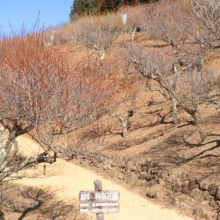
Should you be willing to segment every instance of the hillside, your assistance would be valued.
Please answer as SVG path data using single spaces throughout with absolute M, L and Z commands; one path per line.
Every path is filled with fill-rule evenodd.
M 27 219 L 91 219 L 90 215 L 77 216 L 76 204 L 78 189 L 83 183 L 91 185 L 94 178 L 101 178 L 113 188 L 120 188 L 124 195 L 120 219 L 145 219 L 149 200 L 164 207 L 171 207 L 195 219 L 220 219 L 220 171 L 219 164 L 220 150 L 220 35 L 218 25 L 220 21 L 220 5 L 217 0 L 200 2 L 194 1 L 172 1 L 172 4 L 161 2 L 152 5 L 121 8 L 116 14 L 108 14 L 100 16 L 86 16 L 53 30 L 5 39 L 1 43 L 1 85 L 0 89 L 1 103 L 1 144 L 5 154 L 1 162 L 1 181 L 7 177 L 2 186 L 2 191 L 9 192 L 17 187 L 18 192 L 10 201 L 1 199 L 2 210 L 12 218 Z M 174 211 L 162 210 L 169 214 L 149 215 L 149 219 L 178 219 Z M 126 202 L 132 203 L 136 200 L 140 202 L 134 208 L 135 212 Z M 73 196 L 71 180 L 77 178 Z M 42 176 L 42 166 L 48 168 L 46 176 Z M 24 204 L 18 204 L 21 199 L 18 194 L 22 195 L 25 200 Z M 124 23 L 121 16 L 126 14 L 128 20 Z M 138 206 L 143 206 L 143 212 L 139 212 Z M 58 207 L 58 212 L 50 206 Z M 34 185 L 37 188 L 26 188 Z M 79 179 L 82 172 L 83 178 Z

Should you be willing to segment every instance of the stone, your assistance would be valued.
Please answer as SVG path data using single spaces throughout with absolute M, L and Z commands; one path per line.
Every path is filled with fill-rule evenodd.
M 217 187 L 216 195 L 216 199 L 219 200 L 220 200 L 220 186 Z
M 171 190 L 172 190 L 172 184 L 167 182 L 166 183 L 165 188 Z
M 208 190 L 210 194 L 210 195 L 214 196 L 216 194 L 217 190 L 217 186 L 215 184 L 211 183 L 208 188 Z
M 125 168 L 126 166 L 126 162 L 125 161 L 121 161 L 119 166 L 121 167 L 119 168 Z
M 130 170 L 133 166 L 133 161 L 131 160 L 127 162 L 127 169 Z
M 196 188 L 192 190 L 190 194 L 190 196 L 196 200 L 197 201 L 201 202 L 205 200 L 204 197 L 204 195 L 202 191 L 197 188 Z
M 158 182 L 159 177 L 157 175 L 153 174 L 151 176 L 152 180 L 154 180 L 154 182 Z
M 204 209 L 200 207 L 195 207 L 197 208 L 193 209 L 192 215 L 195 215 L 200 217 L 203 218 L 205 217 L 205 213 Z
M 148 187 L 152 187 L 154 185 L 153 181 L 147 181 L 146 186 Z
M 134 166 L 129 169 L 132 171 L 137 171 L 137 168 L 138 167 Z
M 141 171 L 141 166 L 138 165 L 137 168 L 137 170 L 140 174 L 142 170 Z
M 175 183 L 174 183 L 173 187 L 173 191 L 176 192 L 181 192 L 181 185 L 177 182 Z
M 207 180 L 202 180 L 200 183 L 200 189 L 204 190 L 208 190 L 209 184 Z
M 168 197 L 167 201 L 171 204 L 171 205 L 176 206 L 178 202 L 178 199 L 175 197 Z
M 158 174 L 158 176 L 162 179 L 164 179 L 168 177 L 168 170 L 160 170 Z
M 146 172 L 141 172 L 139 175 L 139 179 L 146 180 L 147 174 Z
M 173 175 L 169 175 L 171 176 L 165 177 L 165 182 L 172 183 L 175 181 L 176 181 L 176 177 Z
M 135 173 L 131 173 L 130 176 L 127 177 L 127 181 L 126 182 L 131 185 L 136 185 L 137 179 L 137 177 Z
M 217 216 L 217 220 L 220 220 L 220 211 L 219 211 Z
M 108 164 L 104 166 L 106 170 L 113 170 L 111 165 L 109 164 Z
M 136 171 L 137 170 L 136 165 L 135 167 L 132 160 L 131 160 L 129 161 L 128 161 L 127 165 L 127 169 L 131 171 Z
M 149 190 L 146 194 L 147 197 L 152 198 L 157 198 L 157 191 L 153 190 Z
M 157 167 L 150 170 L 151 175 L 152 174 L 158 174 L 159 170 Z
M 148 181 L 152 180 L 152 178 L 151 174 L 147 173 L 146 178 L 147 182 Z
M 142 180 L 140 184 L 140 185 L 144 187 L 147 186 L 147 181 L 146 180 Z
M 147 164 L 146 160 L 147 161 L 146 159 L 140 159 L 139 161 L 139 165 L 142 166 L 146 166 Z
M 147 166 L 141 166 L 141 172 L 147 172 L 148 170 Z
M 188 187 L 189 183 L 190 182 L 186 179 L 182 180 L 181 186 L 184 187 Z
M 117 161 L 112 161 L 111 166 L 114 167 L 118 167 Z
M 118 179 L 119 178 L 120 180 L 124 180 L 124 174 L 123 173 L 119 173 Z
M 219 207 L 217 201 L 214 200 L 214 198 L 211 198 L 210 203 L 209 201 L 209 205 L 215 209 L 218 209 Z
M 188 187 L 190 191 L 191 191 L 196 188 L 198 188 L 199 185 L 196 179 L 191 179 L 190 178 Z
M 165 187 L 166 184 L 164 180 L 159 178 L 157 182 L 159 184 L 164 187 Z
M 182 187 L 181 192 L 188 195 L 190 194 L 190 189 L 189 191 L 188 187 Z
M 204 199 L 206 200 L 210 200 L 211 196 L 209 192 L 207 190 L 203 192 Z

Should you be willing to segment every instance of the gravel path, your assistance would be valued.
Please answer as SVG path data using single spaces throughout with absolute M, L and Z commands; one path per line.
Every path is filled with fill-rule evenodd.
M 41 188 L 45 188 L 50 189 L 56 193 L 57 198 L 68 201 L 75 201 L 76 205 L 78 204 L 79 191 L 84 190 L 94 190 L 94 186 L 93 184 L 94 180 L 99 179 L 102 181 L 103 190 L 115 190 L 120 191 L 120 213 L 105 214 L 105 220 L 188 220 L 193 219 L 180 214 L 175 210 L 164 208 L 154 204 L 147 199 L 144 198 L 103 177 L 95 173 L 78 166 L 70 162 L 60 159 L 56 163 L 47 166 L 47 171 L 45 177 L 43 174 L 43 165 L 41 164 L 33 168 L 24 171 L 20 171 L 19 176 L 24 176 L 24 178 L 14 181 L 27 186 L 33 186 Z M 24 149 L 31 146 L 30 154 L 33 154 L 34 151 L 39 152 L 39 147 L 32 140 L 26 139 L 23 137 L 19 137 L 19 145 L 24 147 Z M 96 219 L 95 213 L 90 215 L 88 215 L 88 219 Z

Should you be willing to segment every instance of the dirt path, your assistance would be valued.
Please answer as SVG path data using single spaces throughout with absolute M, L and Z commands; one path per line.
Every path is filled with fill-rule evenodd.
M 101 180 L 103 185 L 103 189 L 110 190 L 116 190 L 120 191 L 120 212 L 116 214 L 105 214 L 105 220 L 152 220 L 189 220 L 193 218 L 191 218 L 180 215 L 176 210 L 166 209 L 152 203 L 146 199 L 138 195 L 107 179 L 106 179 L 99 175 L 76 165 L 70 162 L 65 161 L 59 158 L 56 163 L 47 166 L 47 171 L 45 177 L 43 174 L 43 165 L 41 164 L 37 166 L 19 173 L 19 176 L 24 176 L 24 178 L 14 181 L 27 186 L 33 186 L 41 188 L 48 188 L 56 192 L 57 198 L 67 201 L 73 201 L 78 202 L 79 190 L 94 190 L 93 182 L 97 179 Z M 19 141 L 19 145 L 24 147 L 24 149 L 31 147 L 30 154 L 32 154 L 39 151 L 39 147 L 35 143 L 30 140 L 20 136 Z M 95 214 L 93 214 L 88 216 L 88 219 L 96 219 Z

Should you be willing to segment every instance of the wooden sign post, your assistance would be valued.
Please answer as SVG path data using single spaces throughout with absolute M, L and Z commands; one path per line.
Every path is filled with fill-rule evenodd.
M 80 212 L 81 213 L 86 213 L 90 212 L 92 213 L 96 213 L 96 216 L 97 220 L 104 220 L 104 213 L 118 213 L 119 211 L 119 206 L 120 192 L 118 191 L 106 191 L 108 190 L 103 191 L 102 188 L 102 183 L 100 180 L 96 180 L 95 179 L 94 184 L 95 191 L 80 191 L 79 196 L 80 206 L 79 204 Z

